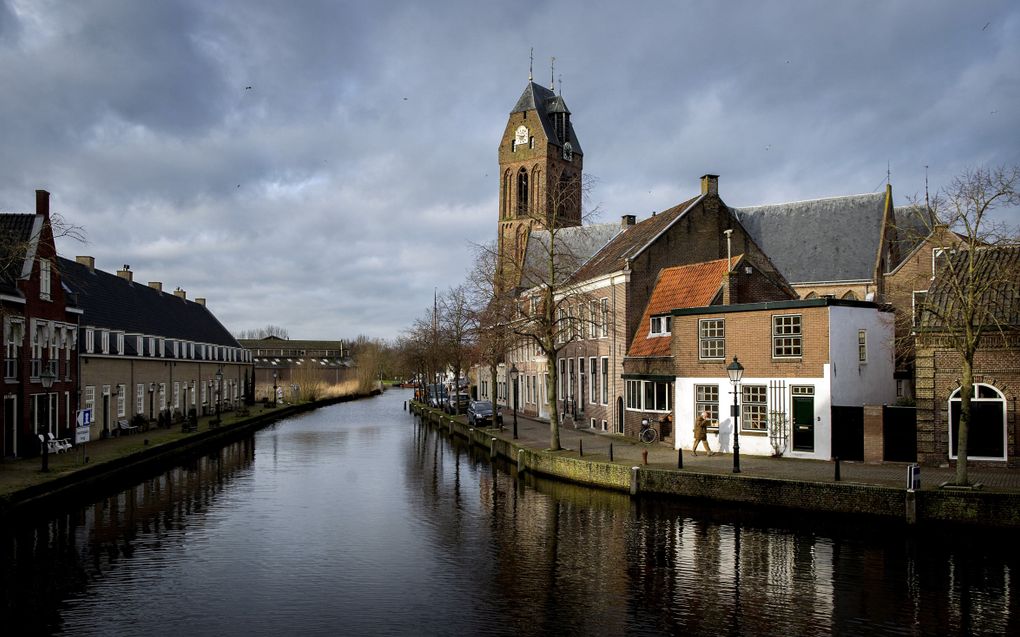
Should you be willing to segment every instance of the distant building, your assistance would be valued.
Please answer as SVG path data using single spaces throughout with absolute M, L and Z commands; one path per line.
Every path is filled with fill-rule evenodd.
M 85 312 L 81 320 L 79 350 L 81 361 L 81 407 L 93 409 L 92 438 L 116 433 L 120 421 L 130 421 L 140 414 L 146 421 L 155 421 L 163 411 L 173 419 L 184 417 L 194 408 L 197 415 L 214 414 L 218 401 L 222 409 L 231 409 L 241 401 L 252 374 L 251 357 L 206 306 L 204 297 L 188 301 L 185 291 L 164 292 L 161 282 L 137 283 L 127 264 L 115 274 L 96 269 L 93 257 L 80 255 L 76 260 L 58 259 L 64 285 Z M 217 385 L 216 374 L 222 374 L 222 385 Z
M 349 344 L 342 340 L 294 340 L 271 336 L 263 339 L 240 339 L 240 343 L 249 353 L 254 364 L 256 389 L 260 397 L 270 395 L 265 391 L 273 386 L 282 387 L 289 394 L 293 385 L 299 386 L 309 383 L 322 383 L 328 385 L 335 385 L 354 378 L 353 366 Z
M 3 317 L 4 359 L 4 399 L 0 453 L 3 457 L 33 455 L 40 451 L 39 435 L 51 434 L 57 438 L 73 438 L 74 421 L 78 400 L 78 324 L 82 310 L 66 292 L 57 259 L 52 228 L 50 224 L 49 193 L 44 190 L 36 190 L 36 213 L 0 213 L 0 311 Z M 44 388 L 44 381 L 53 384 L 48 388 Z

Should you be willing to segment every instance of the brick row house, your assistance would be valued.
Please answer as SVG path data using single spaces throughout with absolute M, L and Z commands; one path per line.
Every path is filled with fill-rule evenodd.
M 4 402 L 0 453 L 2 457 L 32 455 L 40 451 L 39 435 L 51 434 L 57 438 L 66 438 L 72 430 L 77 402 L 78 376 L 78 326 L 81 310 L 66 292 L 58 265 L 51 222 L 48 191 L 36 190 L 36 213 L 0 213 L 0 308 L 3 318 L 4 340 Z
M 250 381 L 252 370 L 251 356 L 208 309 L 204 298 L 189 300 L 184 290 L 164 291 L 161 282 L 138 283 L 127 264 L 114 274 L 97 269 L 93 257 L 81 256 L 74 260 L 58 259 L 65 287 L 75 295 L 82 310 L 79 338 L 81 407 L 93 409 L 92 439 L 117 433 L 120 422 L 158 421 L 161 414 L 171 422 L 179 421 L 193 409 L 198 416 L 213 414 L 218 406 L 227 411 L 239 404 Z
M 184 291 L 164 292 L 161 283 L 137 284 L 127 265 L 115 275 L 96 269 L 93 257 L 80 257 L 73 261 L 57 256 L 47 191 L 37 190 L 35 214 L 0 213 L 0 300 L 4 330 L 4 404 L 0 456 L 7 457 L 31 456 L 40 452 L 39 434 L 74 440 L 77 412 L 85 407 L 94 410 L 90 439 L 117 433 L 119 421 L 157 421 L 161 413 L 169 418 L 185 416 L 191 407 L 200 415 L 237 404 L 252 373 L 251 357 L 207 308 L 204 299 L 188 300 Z

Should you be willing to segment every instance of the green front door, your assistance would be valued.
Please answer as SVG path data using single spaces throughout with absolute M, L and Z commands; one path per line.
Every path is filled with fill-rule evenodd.
M 813 404 L 814 400 L 812 396 L 793 396 L 793 451 L 813 452 L 815 448 L 814 437 L 814 428 L 815 424 Z

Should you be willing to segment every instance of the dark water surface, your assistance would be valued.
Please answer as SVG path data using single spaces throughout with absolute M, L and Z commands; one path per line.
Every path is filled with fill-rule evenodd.
M 401 407 L 410 394 L 395 389 L 382 397 L 330 407 L 285 421 L 220 451 L 86 506 L 55 512 L 51 518 L 5 524 L 0 533 L 0 567 L 4 634 L 138 635 L 433 634 L 671 634 L 746 635 L 1020 634 L 1015 536 L 944 531 L 908 534 L 898 528 L 815 520 L 807 514 L 767 518 L 760 513 L 659 500 L 651 501 L 528 478 L 523 483 L 491 465 L 484 450 L 471 450 L 417 424 Z

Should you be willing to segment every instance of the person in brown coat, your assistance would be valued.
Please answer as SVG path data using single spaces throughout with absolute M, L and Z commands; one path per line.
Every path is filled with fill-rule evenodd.
M 693 455 L 697 456 L 697 449 L 699 444 L 703 443 L 706 451 L 710 456 L 715 454 L 711 450 L 707 441 L 707 429 L 709 422 L 709 415 L 707 411 L 703 411 L 697 416 L 694 428 L 694 444 L 692 449 Z

